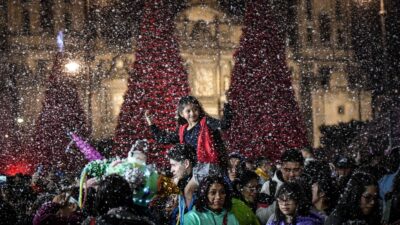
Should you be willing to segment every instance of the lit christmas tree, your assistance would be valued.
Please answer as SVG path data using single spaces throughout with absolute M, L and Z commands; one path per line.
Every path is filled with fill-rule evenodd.
M 0 82 L 1 83 L 0 88 L 0 146 L 0 174 L 10 174 L 14 172 L 9 170 L 18 161 L 20 161 L 20 157 L 17 156 L 20 154 L 19 138 L 18 135 L 18 128 L 16 123 L 17 117 L 18 100 L 17 93 L 16 82 L 13 78 L 13 75 L 18 72 L 5 62 L 2 62 L 0 73 L 2 78 Z M 15 171 L 18 172 L 25 172 L 23 171 Z
M 278 35 L 278 26 L 273 16 L 270 1 L 256 0 L 249 2 L 245 17 L 243 32 L 239 47 L 235 55 L 235 65 L 233 69 L 231 85 L 228 95 L 228 99 L 232 106 L 235 118 L 231 128 L 227 132 L 227 143 L 230 151 L 238 151 L 251 158 L 266 156 L 273 160 L 278 159 L 282 151 L 288 148 L 299 148 L 307 145 L 306 130 L 301 121 L 302 121 L 291 84 L 290 74 L 286 62 L 284 39 Z
M 144 111 L 149 109 L 151 114 L 155 115 L 154 122 L 161 129 L 173 131 L 177 126 L 176 119 L 176 109 L 178 101 L 181 97 L 189 94 L 188 75 L 184 67 L 180 56 L 178 43 L 174 35 L 175 30 L 173 5 L 164 0 L 155 0 L 151 1 L 146 1 L 141 27 L 140 35 L 138 39 L 135 55 L 136 60 L 133 65 L 128 82 L 128 89 L 125 95 L 118 122 L 114 139 L 115 144 L 113 149 L 114 153 L 120 156 L 125 156 L 137 139 L 151 139 L 152 135 L 148 126 L 144 119 Z M 152 150 L 148 156 L 149 161 L 163 164 L 166 157 L 161 157 L 167 147 L 162 145 L 157 144 L 150 140 Z
M 85 162 L 82 155 L 79 151 L 67 150 L 67 147 L 71 140 L 69 136 L 69 132 L 75 132 L 82 136 L 89 136 L 90 130 L 86 123 L 86 118 L 79 99 L 77 90 L 74 84 L 68 80 L 67 76 L 62 72 L 63 60 L 62 53 L 58 53 L 55 60 L 52 71 L 48 79 L 48 86 L 44 98 L 42 110 L 38 118 L 35 136 L 33 144 L 34 148 L 30 153 L 37 164 L 42 164 L 46 167 L 53 167 L 69 171 L 77 169 L 81 169 Z

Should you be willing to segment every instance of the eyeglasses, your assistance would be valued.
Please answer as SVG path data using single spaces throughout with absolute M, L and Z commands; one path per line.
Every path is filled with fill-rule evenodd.
M 254 192 L 258 190 L 259 187 L 257 186 L 243 186 L 250 191 Z
M 284 167 L 282 168 L 283 172 L 288 173 L 298 173 L 300 172 L 302 168 L 301 167 L 295 168 L 288 168 Z
M 294 200 L 292 199 L 287 199 L 289 198 L 284 199 L 280 198 L 277 198 L 277 201 L 279 205 L 290 205 L 294 204 Z
M 374 201 L 375 203 L 378 199 L 378 195 L 366 194 L 361 195 L 362 199 L 363 197 L 367 203 L 370 203 Z

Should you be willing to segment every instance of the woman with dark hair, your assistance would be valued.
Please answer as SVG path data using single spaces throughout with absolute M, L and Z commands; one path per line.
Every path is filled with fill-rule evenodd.
M 228 186 L 225 181 L 223 177 L 219 176 L 211 176 L 204 178 L 200 184 L 200 188 L 198 192 L 198 198 L 194 208 L 189 213 L 185 214 L 184 220 L 186 225 L 200 225 L 204 224 L 221 225 L 239 225 L 239 222 L 231 211 L 232 206 L 231 199 L 231 193 Z
M 236 197 L 244 202 L 255 212 L 257 208 L 257 204 L 259 192 L 261 188 L 259 185 L 259 179 L 258 175 L 254 172 L 252 171 L 246 170 L 241 174 L 240 175 L 235 183 L 236 193 L 240 194 L 238 195 L 240 196 L 234 196 Z
M 365 173 L 354 173 L 351 177 L 346 187 L 344 192 L 341 196 L 337 205 L 335 209 L 327 219 L 324 224 L 326 225 L 359 224 L 360 225 L 380 225 L 380 220 L 378 206 L 378 184 L 374 177 L 369 174 Z
M 310 207 L 311 205 L 302 188 L 298 183 L 294 182 L 287 182 L 282 184 L 278 190 L 276 196 L 278 206 L 275 210 L 275 214 L 269 219 L 267 225 L 323 225 L 322 218 L 310 212 Z
M 240 225 L 259 225 L 260 223 L 255 213 L 258 204 L 258 197 L 260 189 L 259 182 L 259 177 L 254 171 L 244 170 L 239 176 L 234 183 L 235 188 L 234 192 L 235 194 L 232 199 L 232 211 L 238 220 Z
M 338 195 L 336 187 L 333 182 L 331 178 L 329 176 L 327 177 L 320 177 L 313 180 L 311 190 L 312 188 L 312 212 L 314 212 L 321 216 L 324 220 L 329 216 L 336 206 Z

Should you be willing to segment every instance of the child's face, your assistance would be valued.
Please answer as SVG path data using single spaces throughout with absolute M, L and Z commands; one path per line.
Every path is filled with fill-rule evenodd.
M 179 113 L 181 117 L 183 117 L 189 123 L 191 123 L 198 122 L 200 111 L 197 105 L 189 104 L 188 104 L 184 106 L 183 110 Z
M 296 202 L 292 199 L 286 196 L 279 196 L 277 200 L 280 211 L 286 216 L 293 216 L 295 213 L 297 206 Z
M 207 194 L 208 202 L 209 200 L 208 206 L 211 210 L 216 211 L 222 210 L 224 205 L 226 194 L 225 189 L 223 185 L 218 183 L 215 183 L 211 185 L 209 190 Z

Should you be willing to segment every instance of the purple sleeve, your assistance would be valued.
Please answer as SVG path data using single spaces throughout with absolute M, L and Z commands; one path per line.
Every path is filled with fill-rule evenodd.
M 49 217 L 54 217 L 57 212 L 60 208 L 60 205 L 56 203 L 52 202 L 45 202 L 36 212 L 33 221 L 33 225 L 39 225 L 45 220 L 51 218 Z

